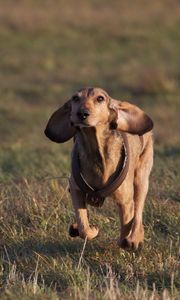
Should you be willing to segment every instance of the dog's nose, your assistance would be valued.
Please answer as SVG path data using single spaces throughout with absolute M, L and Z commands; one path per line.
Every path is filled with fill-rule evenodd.
M 79 109 L 77 113 L 78 117 L 82 120 L 85 120 L 90 114 L 89 110 L 88 109 L 84 109 L 83 108 Z

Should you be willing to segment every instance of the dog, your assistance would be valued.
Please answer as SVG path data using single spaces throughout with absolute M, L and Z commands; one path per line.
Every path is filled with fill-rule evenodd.
M 44 134 L 51 140 L 57 143 L 62 143 L 74 137 L 74 145 L 72 153 L 72 170 L 70 180 L 70 191 L 77 222 L 70 226 L 69 233 L 72 237 L 79 236 L 84 239 L 90 240 L 96 237 L 99 231 L 97 227 L 89 225 L 87 210 L 87 204 L 101 207 L 106 197 L 110 197 L 117 205 L 120 217 L 121 227 L 118 244 L 121 248 L 129 250 L 137 250 L 139 246 L 144 241 L 143 211 L 145 199 L 147 195 L 149 183 L 149 177 L 153 164 L 153 140 L 152 133 L 153 123 L 150 117 L 145 112 L 135 105 L 128 102 L 120 101 L 112 99 L 103 89 L 97 88 L 83 88 L 75 93 L 64 105 L 54 112 L 49 120 Z

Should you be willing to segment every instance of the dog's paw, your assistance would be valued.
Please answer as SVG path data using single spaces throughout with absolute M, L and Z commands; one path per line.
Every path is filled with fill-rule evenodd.
M 143 244 L 144 238 L 144 229 L 142 225 L 139 229 L 135 228 L 133 228 L 131 232 L 128 236 L 124 237 L 120 237 L 118 240 L 118 244 L 122 249 L 135 251 Z
M 81 232 L 80 233 L 78 227 L 77 223 L 74 223 L 70 225 L 69 230 L 69 235 L 72 237 L 77 237 L 79 236 L 84 239 L 87 238 L 87 240 L 91 240 L 97 236 L 99 232 L 99 229 L 95 226 L 90 225 L 88 229 L 84 230 Z
M 87 240 L 91 240 L 97 236 L 99 232 L 99 229 L 95 226 L 90 225 L 89 229 L 86 230 L 83 235 L 85 236 L 82 238 L 87 238 Z
M 143 241 L 139 242 L 141 241 L 133 241 L 129 238 L 125 238 L 123 239 L 118 241 L 118 245 L 123 249 L 125 250 L 134 251 L 138 250 L 141 245 L 142 245 Z

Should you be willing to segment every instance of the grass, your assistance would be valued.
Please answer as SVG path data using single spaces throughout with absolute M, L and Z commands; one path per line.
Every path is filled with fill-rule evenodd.
M 174 299 L 180 298 L 179 251 L 179 206 L 180 158 L 179 135 L 179 95 L 180 91 L 179 54 L 179 1 L 152 1 L 148 3 L 141 1 L 67 1 L 52 1 L 0 0 L 0 118 L 1 122 L 0 177 L 0 299 L 16 300 L 37 299 L 49 300 L 64 299 Z M 105 89 L 115 98 L 128 100 L 137 104 L 144 108 L 154 121 L 155 159 L 148 198 L 145 207 L 144 220 L 146 236 L 144 246 L 135 254 L 122 251 L 115 245 L 119 230 L 119 222 L 116 208 L 108 199 L 102 209 L 90 208 L 90 218 L 92 223 L 96 223 L 101 229 L 99 237 L 93 241 L 85 243 L 79 239 L 71 239 L 68 235 L 68 225 L 75 219 L 68 190 L 68 183 L 71 142 L 60 145 L 53 144 L 45 138 L 43 131 L 51 113 L 67 100 L 74 90 L 86 85 L 99 86 Z

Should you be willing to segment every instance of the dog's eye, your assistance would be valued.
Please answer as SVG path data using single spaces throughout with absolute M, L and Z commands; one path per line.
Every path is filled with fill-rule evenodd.
M 105 100 L 106 99 L 102 96 L 98 96 L 97 99 L 98 102 L 101 102 Z
M 77 95 L 74 95 L 72 98 L 72 99 L 74 102 L 78 102 L 80 99 L 81 98 Z

